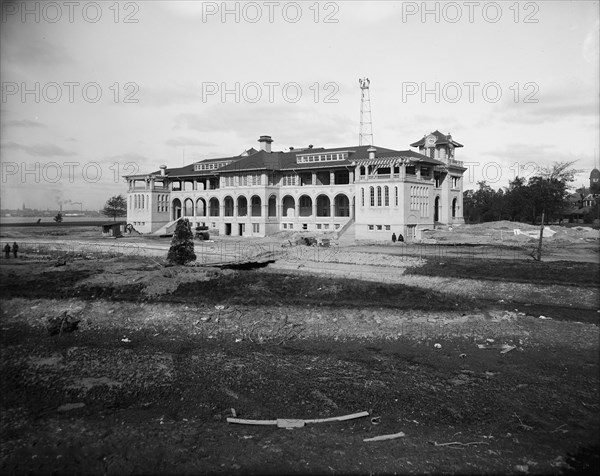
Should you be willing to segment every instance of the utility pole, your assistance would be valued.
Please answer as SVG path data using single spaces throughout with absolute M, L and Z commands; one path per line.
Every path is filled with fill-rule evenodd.
M 540 234 L 538 247 L 537 254 L 537 261 L 541 261 L 542 247 L 543 238 L 544 222 L 545 214 L 545 210 L 543 210 L 542 213 L 541 221 Z

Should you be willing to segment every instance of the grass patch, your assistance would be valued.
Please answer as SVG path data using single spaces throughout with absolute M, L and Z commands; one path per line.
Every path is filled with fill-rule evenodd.
M 182 284 L 172 295 L 163 296 L 160 300 L 186 302 L 200 299 L 204 302 L 218 304 L 226 301 L 233 304 L 270 305 L 304 305 L 350 307 L 358 306 L 367 307 L 392 307 L 398 309 L 410 309 L 428 311 L 473 309 L 477 305 L 464 297 L 452 296 L 439 292 L 404 285 L 369 282 L 352 279 L 344 279 L 327 277 L 245 271 L 241 271 L 235 275 L 225 276 L 209 281 Z
M 544 284 L 574 285 L 597 288 L 600 284 L 600 266 L 593 263 L 575 263 L 566 261 L 546 262 L 498 260 L 464 260 L 449 258 L 443 260 L 430 258 L 424 266 L 408 268 L 404 274 L 427 276 L 479 279 L 527 283 Z

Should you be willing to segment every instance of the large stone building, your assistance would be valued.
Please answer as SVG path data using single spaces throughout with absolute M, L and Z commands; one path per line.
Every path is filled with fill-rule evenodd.
M 455 157 L 455 150 L 463 146 L 449 136 L 436 131 L 410 145 L 419 151 L 395 150 L 374 146 L 339 147 L 330 149 L 310 147 L 285 151 L 271 151 L 271 136 L 260 136 L 260 150 L 249 149 L 238 156 L 205 160 L 179 168 L 161 166 L 160 170 L 146 175 L 133 175 L 125 177 L 129 185 L 127 196 L 127 221 L 142 233 L 169 233 L 178 218 L 187 218 L 195 225 L 206 225 L 214 234 L 238 236 L 268 236 L 280 231 L 336 232 L 338 236 L 349 230 L 358 239 L 389 239 L 392 233 L 403 234 L 406 239 L 414 238 L 420 229 L 431 228 L 436 224 L 463 223 L 462 200 L 464 166 Z

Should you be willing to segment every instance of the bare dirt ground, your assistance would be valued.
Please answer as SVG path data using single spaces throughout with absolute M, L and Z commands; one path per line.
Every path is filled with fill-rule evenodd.
M 320 474 L 351 473 L 542 474 L 597 473 L 600 417 L 597 250 L 585 243 L 590 262 L 560 261 L 535 262 L 510 246 L 483 248 L 496 256 L 467 253 L 474 248 L 398 248 L 384 243 L 345 248 L 280 247 L 274 263 L 254 269 L 166 266 L 160 256 L 114 256 L 94 250 L 32 249 L 19 259 L 2 260 L 0 332 L 2 378 L 0 472 L 20 474 Z M 234 414 L 245 419 L 324 418 L 368 411 L 370 416 L 342 422 L 311 424 L 291 430 L 270 426 L 235 425 L 226 421 Z M 80 320 L 77 331 L 49 335 L 48 318 Z M 388 441 L 369 442 L 364 439 L 403 432 L 404 436 Z M 251 245 L 261 253 L 269 246 L 258 240 Z

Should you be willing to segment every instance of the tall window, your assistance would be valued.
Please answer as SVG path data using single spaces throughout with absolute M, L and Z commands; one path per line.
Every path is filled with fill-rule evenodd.
M 363 206 L 364 208 L 365 202 L 365 195 L 364 188 L 361 188 L 361 206 Z
M 386 186 L 384 188 L 384 206 L 389 206 L 389 188 L 390 187 Z
M 374 187 L 370 187 L 370 206 L 373 207 L 375 206 L 375 200 Z
M 398 187 L 395 187 L 395 206 L 398 206 Z
M 377 206 L 381 206 L 382 204 L 382 197 L 381 188 L 379 185 L 377 188 Z

